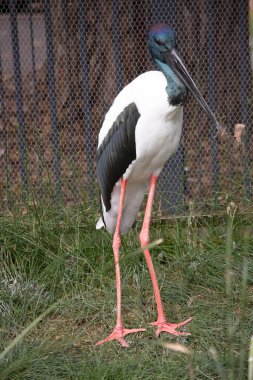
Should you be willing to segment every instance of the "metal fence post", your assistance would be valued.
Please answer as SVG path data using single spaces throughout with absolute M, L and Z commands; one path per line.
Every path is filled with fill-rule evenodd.
M 86 175 L 88 191 L 88 199 L 92 201 L 94 194 L 94 189 L 93 185 L 94 175 L 94 165 L 93 136 L 93 132 L 91 124 L 90 115 L 90 97 L 89 74 L 88 52 L 87 45 L 87 31 L 85 23 L 85 19 L 86 13 L 85 4 L 83 0 L 78 0 L 79 20 L 80 43 L 81 61 L 82 84 L 83 102 L 83 113 L 85 136 L 86 164 L 87 166 Z
M 16 0 L 10 0 L 10 10 L 11 32 L 11 38 L 13 58 L 14 72 L 14 78 L 16 90 L 15 95 L 16 99 L 18 130 L 18 143 L 19 149 L 20 163 L 19 167 L 22 184 L 22 192 L 23 196 L 26 196 L 28 191 L 28 178 L 26 156 L 26 129 L 25 125 L 24 104 L 23 99 L 22 78 L 21 67 L 20 63 L 19 42 L 17 21 L 17 17 L 15 8 L 16 4 Z
M 119 13 L 118 2 L 117 0 L 112 0 L 112 21 L 113 25 L 112 30 L 112 41 L 114 48 L 114 52 L 116 71 L 116 79 L 115 77 L 116 85 L 116 93 L 118 94 L 122 88 L 123 87 L 122 74 L 121 52 L 120 23 Z
M 249 168 L 250 147 L 249 145 L 250 141 L 250 137 L 249 133 L 250 127 L 248 104 L 249 96 L 249 84 L 252 83 L 250 78 L 251 74 L 250 67 L 249 45 L 248 16 L 248 5 L 246 1 L 240 3 L 240 45 L 240 57 L 241 91 L 242 119 L 243 123 L 245 126 L 245 131 L 243 137 L 243 173 L 244 195 L 246 200 L 249 200 L 252 194 L 251 183 Z
M 53 165 L 55 185 L 55 194 L 57 203 L 59 203 L 61 199 L 61 175 L 60 158 L 59 135 L 59 125 L 57 111 L 57 93 L 56 88 L 55 65 L 55 57 L 53 37 L 53 26 L 52 21 L 50 0 L 44 0 L 45 21 L 46 35 L 47 61 L 47 70 L 48 90 L 48 94 L 50 106 L 51 126 L 51 136 L 53 151 Z
M 230 192 L 232 195 L 234 191 L 235 165 L 235 161 L 233 155 L 233 143 L 232 139 L 229 138 L 227 143 L 228 145 L 229 172 L 229 178 L 230 182 L 229 187 Z M 227 92 L 229 95 L 231 92 L 231 84 L 229 76 L 231 71 L 231 65 L 232 61 L 231 56 L 231 51 L 228 51 L 226 55 L 225 61 L 226 69 L 225 76 L 226 74 Z M 232 104 L 228 95 L 226 98 L 226 109 L 227 119 L 228 131 L 229 135 L 232 132 L 233 122 L 231 114 L 231 108 Z M 228 39 L 229 37 L 229 11 L 226 11 L 225 15 L 225 19 L 226 31 L 223 38 Z M 230 0 L 227 0 L 225 4 L 226 9 L 228 10 L 230 5 Z
M 4 153 L 3 151 L 4 159 L 3 171 L 5 186 L 5 196 L 7 204 L 8 207 L 9 203 L 9 198 L 10 184 L 9 163 L 9 142 L 8 127 L 6 113 L 6 109 L 4 97 L 4 90 L 3 79 L 2 70 L 2 66 L 1 45 L 0 47 L 0 113 L 3 125 L 3 145 Z
M 73 107 L 73 97 L 74 89 L 72 75 L 76 75 L 71 71 L 71 53 L 70 32 L 69 34 L 70 26 L 70 16 L 68 13 L 68 0 L 62 0 L 61 5 L 62 12 L 63 16 L 63 22 L 64 40 L 66 55 L 66 64 L 67 68 L 66 73 L 67 98 L 67 129 L 69 132 L 70 157 L 72 171 L 73 171 L 74 175 L 70 176 L 73 182 L 73 186 L 71 186 L 71 189 L 75 203 L 78 199 L 78 195 L 77 178 L 76 179 L 77 172 L 77 162 L 75 149 L 75 145 L 73 133 L 73 127 L 74 121 L 73 116 L 74 112 Z
M 206 6 L 207 14 L 207 35 L 206 39 L 207 49 L 207 57 L 208 55 L 207 64 L 208 90 L 208 95 L 209 99 L 208 102 L 211 110 L 215 112 L 216 106 L 216 94 L 215 71 L 215 58 L 214 54 L 215 50 L 215 39 L 214 20 L 213 11 L 214 5 L 212 0 L 207 1 L 207 8 Z M 215 122 L 210 121 L 211 125 L 210 138 L 211 136 L 211 177 L 212 191 L 214 195 L 214 199 L 215 205 L 217 201 L 218 181 L 218 152 L 217 131 Z
M 30 35 L 31 43 L 32 65 L 32 78 L 34 89 L 34 98 L 33 96 L 34 104 L 35 126 L 35 131 L 36 149 L 39 163 L 38 168 L 38 178 L 42 179 L 43 169 L 43 154 L 40 133 L 41 135 L 41 119 L 39 101 L 38 96 L 39 92 L 39 88 L 37 79 L 36 74 L 35 51 L 34 44 L 34 29 L 32 13 L 32 5 L 30 2 L 29 7 L 29 21 Z

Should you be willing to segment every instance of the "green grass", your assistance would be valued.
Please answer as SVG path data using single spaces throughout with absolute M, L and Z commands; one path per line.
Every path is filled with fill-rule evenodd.
M 126 327 L 147 327 L 146 332 L 126 337 L 131 347 L 124 349 L 115 341 L 95 348 L 95 343 L 112 331 L 115 323 L 115 290 L 114 263 L 111 245 L 111 237 L 105 232 L 94 230 L 96 216 L 92 209 L 66 209 L 58 212 L 30 207 L 21 213 L 0 218 L 1 271 L 0 276 L 0 321 L 1 325 L 0 348 L 0 379 L 111 379 L 236 379 L 246 379 L 248 375 L 248 360 L 253 329 L 253 217 L 234 215 L 234 209 L 230 210 L 231 215 L 218 220 L 190 218 L 171 222 L 157 221 L 152 224 L 152 240 L 163 238 L 163 243 L 151 250 L 168 319 L 172 322 L 180 321 L 192 316 L 194 320 L 185 328 L 193 335 L 177 338 L 163 334 L 158 340 L 155 336 L 155 328 L 147 325 L 156 319 L 156 310 L 149 276 L 143 255 L 139 249 L 138 234 L 140 230 L 140 221 L 123 240 L 121 264 L 123 295 L 123 317 Z M 166 343 L 179 343 L 190 350 L 190 355 L 167 347 Z

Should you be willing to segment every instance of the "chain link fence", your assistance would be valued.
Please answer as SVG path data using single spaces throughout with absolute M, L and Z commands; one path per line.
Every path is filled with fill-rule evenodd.
M 77 204 L 97 197 L 95 167 L 97 136 L 105 114 L 117 93 L 128 83 L 143 72 L 155 68 L 149 55 L 146 40 L 146 30 L 154 22 L 166 22 L 177 31 L 177 47 L 195 81 L 222 125 L 223 131 L 218 135 L 213 124 L 190 96 L 185 107 L 183 134 L 181 144 L 177 152 L 166 165 L 160 179 L 158 202 L 160 209 L 170 213 L 186 213 L 190 204 L 202 213 L 227 202 L 228 197 L 239 203 L 252 199 L 251 179 L 252 175 L 252 76 L 250 62 L 248 22 L 248 4 L 246 0 L 170 0 L 166 1 L 152 0 L 119 1 L 109 0 L 86 1 L 80 0 L 0 0 L 0 96 L 1 108 L 0 131 L 0 205 L 3 209 L 27 200 L 51 206 L 60 202 L 67 204 Z

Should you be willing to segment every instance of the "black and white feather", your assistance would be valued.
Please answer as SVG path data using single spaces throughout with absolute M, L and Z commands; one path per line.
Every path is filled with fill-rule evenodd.
M 121 112 L 107 134 L 97 151 L 97 176 L 104 205 L 107 212 L 111 209 L 111 195 L 115 184 L 123 175 L 131 164 L 136 158 L 135 129 L 140 115 L 136 106 L 135 103 L 131 103 Z

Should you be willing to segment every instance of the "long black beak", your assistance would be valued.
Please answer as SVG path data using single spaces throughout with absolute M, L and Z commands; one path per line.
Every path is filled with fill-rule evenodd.
M 215 123 L 218 129 L 219 125 L 214 113 L 213 113 L 203 97 L 197 87 L 190 75 L 188 71 L 183 62 L 178 54 L 175 49 L 173 49 L 169 52 L 164 55 L 166 62 L 171 68 L 184 85 L 186 86 L 196 99 L 201 106 Z

